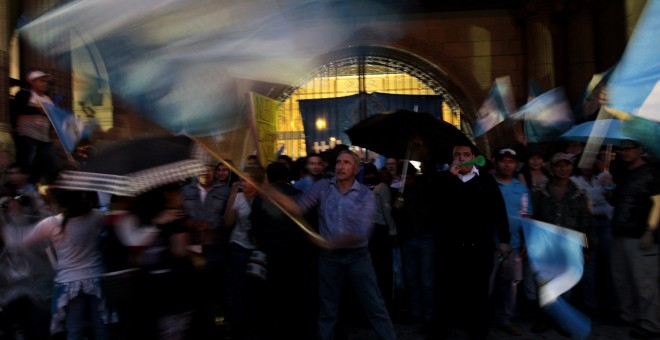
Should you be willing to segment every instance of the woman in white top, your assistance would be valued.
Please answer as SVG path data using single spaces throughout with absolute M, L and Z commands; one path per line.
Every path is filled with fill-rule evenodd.
M 86 325 L 91 324 L 96 340 L 108 339 L 109 335 L 105 325 L 108 316 L 104 307 L 101 285 L 101 276 L 104 271 L 102 257 L 98 244 L 98 238 L 103 226 L 104 215 L 100 211 L 93 209 L 89 193 L 54 189 L 52 193 L 61 213 L 47 218 L 37 224 L 22 242 L 26 245 L 33 245 L 45 240 L 51 241 L 55 249 L 57 260 L 51 309 L 52 315 L 51 334 L 66 330 L 68 340 L 83 339 Z
M 256 188 L 247 181 L 242 180 L 234 184 L 227 205 L 227 209 L 225 213 L 225 227 L 231 230 L 229 243 L 230 271 L 229 295 L 231 308 L 230 313 L 230 322 L 232 326 L 232 337 L 242 338 L 246 336 L 247 330 L 247 307 L 248 300 L 245 276 L 248 260 L 252 252 L 256 247 L 251 236 L 251 225 L 250 218 L 252 202 L 257 193 Z M 245 174 L 254 184 L 261 184 L 265 176 L 265 169 L 258 167 L 245 168 Z

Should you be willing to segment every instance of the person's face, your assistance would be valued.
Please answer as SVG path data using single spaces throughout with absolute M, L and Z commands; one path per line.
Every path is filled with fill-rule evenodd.
M 324 168 L 324 164 L 323 160 L 319 157 L 314 156 L 307 159 L 306 167 L 308 172 L 313 176 L 320 176 L 323 172 Z
M 348 154 L 340 154 L 337 159 L 335 169 L 335 175 L 338 180 L 349 180 L 355 178 L 359 171 L 359 165 L 355 163 L 355 158 Z
M 397 166 L 397 160 L 394 158 L 387 158 L 385 162 L 385 167 L 392 176 L 396 176 Z
M 537 155 L 533 155 L 528 158 L 528 165 L 530 169 L 535 170 L 540 170 L 544 165 L 544 161 L 542 157 Z
M 503 157 L 505 158 L 500 159 L 495 162 L 495 168 L 496 174 L 503 177 L 512 178 L 516 170 L 517 170 L 518 162 L 514 159 L 507 157 Z
M 257 167 L 258 165 L 257 160 L 253 158 L 251 158 L 247 160 L 246 165 L 248 167 Z
M 229 168 L 224 165 L 225 164 L 221 164 L 217 166 L 216 171 L 216 175 L 219 181 L 223 182 L 227 182 L 229 180 L 230 172 Z
M 624 162 L 633 162 L 638 160 L 642 158 L 643 150 L 640 146 L 637 146 L 631 143 L 623 142 L 621 145 L 620 150 L 621 160 Z
M 48 82 L 48 77 L 42 77 L 33 80 L 30 82 L 32 89 L 36 92 L 41 94 L 47 91 L 49 85 Z
M 558 179 L 569 179 L 572 174 L 573 170 L 573 166 L 570 162 L 562 160 L 558 161 L 551 166 L 552 172 L 554 177 Z
M 467 146 L 456 146 L 453 150 L 453 158 L 454 162 L 461 163 L 474 159 L 475 157 L 471 150 L 471 148 Z M 460 166 L 459 173 L 463 174 L 467 174 L 472 169 L 473 165 Z
M 210 186 L 213 184 L 214 176 L 214 167 L 212 166 L 208 166 L 205 173 L 202 174 L 198 176 L 199 184 L 205 187 Z

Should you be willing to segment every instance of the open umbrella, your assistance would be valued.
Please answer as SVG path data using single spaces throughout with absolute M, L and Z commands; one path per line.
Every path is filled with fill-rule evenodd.
M 587 142 L 590 137 L 596 140 L 602 139 L 602 144 L 618 144 L 622 139 L 635 140 L 637 139 L 622 132 L 623 122 L 617 119 L 599 119 L 580 124 L 573 127 L 561 135 L 562 138 L 581 142 Z
M 135 196 L 154 188 L 167 184 L 181 181 L 206 171 L 204 164 L 198 155 L 202 154 L 191 139 L 185 136 L 168 136 L 166 137 L 155 137 L 133 140 L 115 145 L 104 151 L 92 157 L 83 165 L 79 171 L 63 171 L 55 186 L 62 189 L 106 192 L 121 196 Z
M 413 159 L 422 161 L 433 160 L 442 163 L 449 163 L 452 159 L 452 149 L 454 145 L 459 144 L 469 145 L 473 144 L 465 134 L 451 124 L 436 118 L 429 113 L 418 112 L 406 110 L 399 110 L 392 113 L 383 113 L 372 116 L 358 123 L 346 131 L 351 140 L 352 144 L 357 145 L 386 156 L 402 159 Z

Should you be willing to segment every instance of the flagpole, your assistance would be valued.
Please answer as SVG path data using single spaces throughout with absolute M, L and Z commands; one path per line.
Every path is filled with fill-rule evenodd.
M 304 232 L 315 241 L 316 244 L 323 248 L 330 249 L 332 248 L 332 244 L 327 240 L 314 231 L 304 219 L 295 216 L 288 211 L 279 203 L 274 200 L 269 193 L 268 193 L 259 185 L 254 182 L 250 177 L 245 175 L 244 173 L 221 157 L 221 155 L 197 137 L 187 136 L 207 151 L 213 157 L 233 172 L 240 178 L 254 187 L 259 193 L 264 195 L 271 203 L 289 218 Z

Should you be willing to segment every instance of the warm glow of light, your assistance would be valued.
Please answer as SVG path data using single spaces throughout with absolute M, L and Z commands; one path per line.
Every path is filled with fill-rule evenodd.
M 320 118 L 316 120 L 316 126 L 318 130 L 322 130 L 325 129 L 326 125 L 326 121 L 324 119 Z

